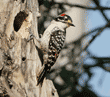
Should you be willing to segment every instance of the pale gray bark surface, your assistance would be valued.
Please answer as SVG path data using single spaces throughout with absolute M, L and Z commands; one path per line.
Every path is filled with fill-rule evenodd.
M 39 15 L 39 8 L 37 0 L 4 0 L 0 0 L 0 97 L 58 97 L 57 91 L 54 86 L 51 80 L 44 79 L 42 87 L 39 85 L 40 86 L 36 86 L 37 82 L 36 77 L 39 70 L 40 72 L 41 66 L 41 62 L 39 58 L 38 53 L 32 39 L 30 42 L 27 42 L 27 38 L 29 37 L 29 31 L 30 31 L 37 37 L 38 37 L 37 28 L 37 18 Z M 13 27 L 13 23 L 16 15 L 21 11 L 25 10 L 28 9 L 32 11 L 33 16 L 32 25 L 27 25 L 29 26 L 27 30 L 26 25 L 22 26 L 18 32 L 15 32 Z M 22 37 L 21 38 L 20 33 L 23 33 L 24 37 Z

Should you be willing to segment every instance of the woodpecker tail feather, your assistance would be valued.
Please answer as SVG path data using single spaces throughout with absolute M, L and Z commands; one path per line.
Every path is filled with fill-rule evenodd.
M 44 65 L 38 74 L 37 79 L 37 85 L 41 82 L 42 82 L 45 76 L 47 71 L 45 66 Z

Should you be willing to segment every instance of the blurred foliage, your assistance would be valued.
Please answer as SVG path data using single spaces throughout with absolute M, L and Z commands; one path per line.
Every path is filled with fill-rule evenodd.
M 70 4 L 69 5 L 68 0 L 64 0 L 64 2 L 56 2 L 56 0 L 37 0 L 39 1 L 41 17 L 39 18 L 38 23 L 39 34 L 43 34 L 44 31 L 48 25 L 49 25 L 51 20 L 58 15 L 67 11 L 69 9 L 67 8 L 77 7 L 89 10 L 100 10 L 104 18 L 108 21 L 106 25 L 102 27 L 97 28 L 92 30 L 86 34 L 82 36 L 76 41 L 72 42 L 68 44 L 65 44 L 65 46 L 63 49 L 61 56 L 61 60 L 66 58 L 67 59 L 66 63 L 64 60 L 63 64 L 64 65 L 59 67 L 57 66 L 51 70 L 51 74 L 50 74 L 49 78 L 52 79 L 59 94 L 59 97 L 97 97 L 97 95 L 92 91 L 91 90 L 91 86 L 88 85 L 88 81 L 91 79 L 92 75 L 91 68 L 97 66 L 102 68 L 105 70 L 110 71 L 110 69 L 107 69 L 105 65 L 103 64 L 108 63 L 110 63 L 110 58 L 100 58 L 93 56 L 92 57 L 90 53 L 87 49 L 88 47 L 101 32 L 106 28 L 110 26 L 110 23 L 107 18 L 105 14 L 104 15 L 104 10 L 108 10 L 108 8 L 102 7 L 100 5 L 100 0 L 93 0 L 93 3 L 98 7 L 93 8 L 80 5 Z M 91 35 L 91 33 L 95 33 L 93 32 L 97 32 L 90 41 L 88 45 L 86 47 L 82 49 L 81 45 L 82 41 L 86 36 Z M 83 62 L 83 57 L 80 56 L 86 52 L 87 54 L 86 58 L 88 58 L 90 57 L 95 60 L 95 63 L 91 65 L 85 64 Z M 88 78 L 86 79 L 83 78 L 83 77 L 85 73 Z M 59 63 L 55 63 L 58 65 L 59 65 Z

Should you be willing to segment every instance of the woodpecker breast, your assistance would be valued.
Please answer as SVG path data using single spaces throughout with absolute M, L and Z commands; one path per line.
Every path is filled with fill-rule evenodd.
M 47 63 L 48 67 L 49 67 L 53 66 L 56 61 L 56 59 L 57 59 L 62 48 L 65 40 L 66 34 L 66 32 L 64 31 L 59 30 L 57 31 L 56 31 L 52 33 L 50 38 L 49 45 L 48 58 Z

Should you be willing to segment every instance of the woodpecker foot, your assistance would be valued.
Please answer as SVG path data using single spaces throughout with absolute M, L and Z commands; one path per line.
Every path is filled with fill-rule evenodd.
M 30 33 L 28 40 L 27 38 L 27 42 L 28 42 L 33 39 L 35 38 L 38 42 L 38 40 L 32 32 L 30 30 L 29 34 Z
M 31 33 L 29 37 L 27 40 L 27 42 L 28 42 L 34 38 L 34 37 Z

